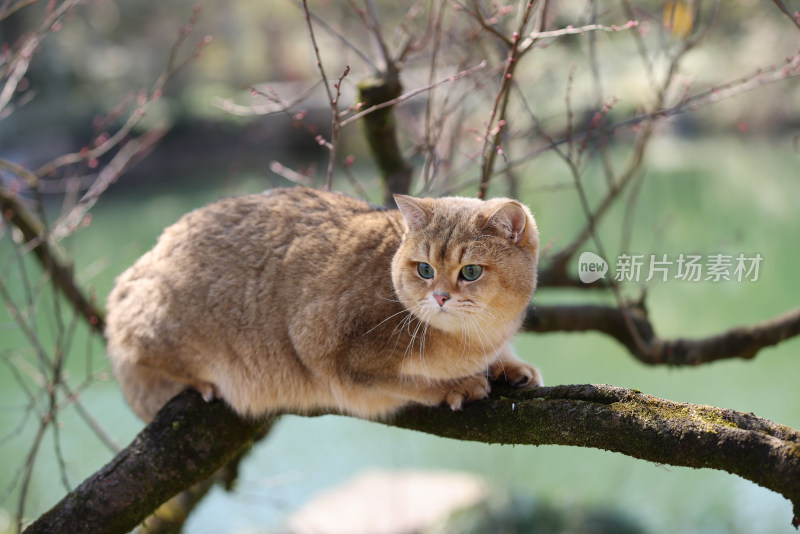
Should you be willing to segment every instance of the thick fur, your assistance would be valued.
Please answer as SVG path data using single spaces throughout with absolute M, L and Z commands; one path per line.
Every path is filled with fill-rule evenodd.
M 444 402 L 458 410 L 464 402 L 488 395 L 488 380 L 504 376 L 513 384 L 533 386 L 542 384 L 537 370 L 513 356 L 507 342 L 518 328 L 535 287 L 538 239 L 535 222 L 526 206 L 508 198 L 485 201 L 465 198 L 417 199 L 398 195 L 399 210 L 384 210 L 343 195 L 304 188 L 295 188 L 225 199 L 189 213 L 165 230 L 155 246 L 119 277 L 108 301 L 107 334 L 109 357 L 127 400 L 138 415 L 148 422 L 166 401 L 186 387 L 197 388 L 207 399 L 222 398 L 239 414 L 253 417 L 280 410 L 303 411 L 332 408 L 366 418 L 384 418 L 410 402 L 434 405 Z M 484 273 L 471 283 L 458 275 L 464 265 L 480 265 Z M 428 263 L 436 272 L 432 279 L 423 279 L 416 270 L 419 262 Z M 450 297 L 440 306 L 433 292 Z

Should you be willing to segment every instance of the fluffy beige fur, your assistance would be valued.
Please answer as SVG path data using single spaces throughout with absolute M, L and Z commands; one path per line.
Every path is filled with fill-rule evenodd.
M 538 370 L 514 357 L 507 340 L 517 331 L 536 284 L 538 231 L 527 207 L 512 199 L 481 200 L 465 198 L 418 199 L 397 195 L 398 210 L 384 210 L 347 196 L 305 188 L 293 188 L 222 200 L 187 214 L 165 231 L 155 246 L 119 277 L 108 301 L 107 333 L 109 356 L 126 398 L 138 416 L 149 421 L 166 401 L 186 387 L 197 388 L 207 399 L 222 398 L 242 416 L 259 416 L 273 411 L 335 409 L 366 418 L 386 417 L 411 401 L 431 405 L 447 403 L 454 409 L 489 394 L 489 380 L 504 377 L 513 385 L 540 386 Z M 459 273 L 465 265 L 482 266 L 482 274 L 472 282 Z M 426 280 L 418 271 L 419 262 L 428 264 L 435 274 Z

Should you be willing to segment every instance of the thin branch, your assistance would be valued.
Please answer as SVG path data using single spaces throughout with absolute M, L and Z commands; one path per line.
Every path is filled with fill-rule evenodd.
M 122 146 L 109 163 L 105 165 L 89 189 L 75 206 L 55 223 L 52 232 L 53 237 L 58 241 L 75 232 L 80 223 L 106 190 L 112 184 L 133 165 L 137 159 L 144 157 L 163 136 L 166 132 L 166 128 L 152 130 L 135 139 L 129 141 Z
M 0 209 L 10 222 L 21 231 L 25 243 L 30 244 L 35 255 L 44 269 L 48 272 L 55 287 L 62 292 L 78 313 L 85 318 L 95 331 L 102 334 L 104 327 L 104 314 L 91 298 L 87 297 L 78 286 L 74 277 L 72 265 L 62 257 L 53 244 L 47 240 L 47 234 L 41 222 L 23 205 L 18 196 L 10 194 L 0 187 Z
M 773 0 L 773 2 L 784 15 L 786 15 L 800 30 L 800 12 L 796 11 L 793 13 L 791 13 L 782 0 Z
M 474 66 L 456 73 L 431 84 L 411 90 L 391 100 L 372 106 L 349 117 L 341 122 L 341 127 L 347 126 L 369 114 L 379 110 L 393 106 L 404 102 L 422 93 L 428 92 L 437 87 L 444 84 L 453 82 L 457 80 L 471 75 L 485 68 L 487 64 L 485 60 Z
M 291 110 L 306 100 L 317 88 L 320 83 L 316 83 L 300 92 L 291 102 L 287 102 L 280 98 L 275 91 L 268 88 L 266 92 L 253 87 L 251 89 L 251 94 L 253 94 L 265 97 L 267 104 L 262 104 L 242 105 L 236 104 L 231 100 L 218 97 L 214 97 L 211 104 L 222 110 L 233 115 L 246 117 L 253 116 L 267 116 L 275 114 L 283 114 L 290 118 L 293 118 Z
M 0 22 L 4 20 L 12 15 L 18 11 L 25 8 L 38 2 L 38 0 L 20 0 L 14 4 L 10 6 L 11 2 L 8 0 L 4 4 L 3 9 L 0 9 Z
M 146 115 L 146 109 L 149 104 L 160 99 L 167 83 L 204 49 L 213 41 L 208 35 L 197 42 L 191 54 L 187 54 L 184 59 L 178 61 L 177 56 L 180 47 L 185 41 L 189 34 L 190 30 L 183 30 L 171 49 L 170 56 L 166 69 L 159 77 L 153 85 L 149 93 L 142 96 L 140 101 L 130 114 L 123 125 L 112 135 L 106 137 L 92 149 L 85 148 L 75 153 L 65 154 L 42 166 L 34 172 L 37 177 L 41 178 L 52 174 L 61 168 L 84 161 L 96 160 L 122 144 Z M 165 131 L 167 127 L 163 126 L 154 131 Z M 196 10 L 191 20 L 195 20 L 197 16 Z M 191 29 L 194 25 L 188 24 Z
M 308 32 L 312 45 L 316 60 L 316 64 L 321 76 L 323 85 L 327 95 L 329 104 L 331 108 L 332 140 L 329 146 L 329 157 L 326 175 L 326 186 L 329 191 L 332 185 L 334 168 L 336 162 L 338 133 L 341 126 L 341 122 L 339 116 L 338 106 L 339 84 L 335 84 L 336 92 L 334 93 L 331 89 L 322 62 L 319 49 L 314 32 L 307 0 L 303 0 L 302 4 Z M 340 82 L 349 72 L 349 66 L 340 79 Z
M 724 332 L 706 337 L 692 339 L 686 338 L 662 339 L 657 336 L 642 306 L 627 306 L 623 313 L 618 307 L 598 305 L 574 305 L 570 306 L 529 306 L 523 326 L 524 331 L 541 333 L 594 331 L 611 337 L 623 345 L 631 354 L 644 363 L 654 365 L 694 366 L 723 359 L 752 359 L 763 349 L 776 345 L 788 339 L 800 336 L 800 307 L 759 323 L 733 328 Z M 644 344 L 644 350 L 632 334 L 633 331 Z M 626 315 L 630 320 L 630 326 L 626 320 Z
M 655 109 L 608 125 L 605 133 L 611 133 L 620 130 L 634 127 L 653 120 L 662 120 L 685 113 L 697 111 L 703 108 L 760 88 L 775 83 L 791 79 L 800 76 L 800 50 L 793 55 L 787 57 L 782 62 L 758 69 L 744 76 L 699 92 L 693 95 L 688 95 L 672 106 Z M 530 150 L 527 154 L 516 159 L 508 161 L 507 165 L 516 167 L 525 164 L 544 153 L 569 142 L 568 138 L 563 137 L 547 142 L 543 145 Z M 584 140 L 597 134 L 594 128 L 588 128 L 584 131 L 573 135 L 573 140 Z
M 6 82 L 0 94 L 0 113 L 10 103 L 27 71 L 34 54 L 45 37 L 52 32 L 54 27 L 82 0 L 67 0 L 53 8 L 39 27 L 25 38 L 23 43 L 11 56 L 5 63 L 6 69 L 0 75 Z M 19 3 L 20 9 L 26 6 Z M 12 9 L 17 7 L 12 5 Z
M 508 48 L 513 47 L 513 42 L 507 37 L 493 26 L 487 22 L 480 10 L 480 6 L 477 0 L 473 0 L 473 8 L 469 9 L 461 3 L 456 3 L 457 6 L 475 19 L 483 30 L 492 35 Z
M 524 51 L 520 47 L 521 36 L 533 11 L 534 2 L 528 2 L 524 9 L 518 26 L 511 39 L 512 44 L 505 61 L 505 66 L 500 83 L 489 118 L 483 138 L 483 145 L 480 183 L 477 195 L 478 198 L 485 198 L 487 194 L 490 180 L 494 170 L 494 165 L 498 154 L 502 154 L 500 143 L 506 127 L 506 113 L 511 90 L 514 72 Z
M 571 35 L 580 35 L 588 33 L 604 32 L 607 33 L 615 33 L 638 28 L 640 22 L 633 20 L 629 20 L 624 25 L 620 26 L 613 25 L 609 26 L 598 24 L 590 24 L 578 27 L 569 26 L 557 30 L 543 31 L 537 31 L 530 33 L 522 44 L 522 48 L 526 49 L 534 44 L 538 39 L 556 38 Z
M 311 11 L 309 14 L 314 23 L 318 25 L 330 35 L 355 54 L 375 72 L 379 72 L 379 69 L 368 55 L 363 52 L 362 48 L 348 40 L 347 38 L 328 24 L 323 18 L 318 16 Z M 300 0 L 294 0 L 294 5 L 303 11 L 303 2 Z
M 388 77 L 396 77 L 398 72 L 397 67 L 392 57 L 381 30 L 378 20 L 377 9 L 373 0 L 364 0 L 365 9 L 361 9 L 356 5 L 354 0 L 348 0 L 351 8 L 362 21 L 369 31 L 379 51 L 384 63 L 384 69 L 379 69 L 384 71 Z

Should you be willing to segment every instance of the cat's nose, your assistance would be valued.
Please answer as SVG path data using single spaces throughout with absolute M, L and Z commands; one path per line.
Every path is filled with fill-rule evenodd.
M 440 307 L 444 306 L 445 302 L 451 298 L 449 294 L 450 293 L 437 291 L 433 293 L 433 296 L 436 301 L 439 305 Z

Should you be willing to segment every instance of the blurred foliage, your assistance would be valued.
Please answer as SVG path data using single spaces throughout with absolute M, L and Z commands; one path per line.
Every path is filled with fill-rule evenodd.
M 489 532 L 497 534 L 644 534 L 648 531 L 626 514 L 618 510 L 595 508 L 583 508 L 579 506 L 560 507 L 544 500 L 519 495 L 502 497 L 496 495 L 491 501 L 455 513 L 443 525 L 432 528 L 425 534 L 479 534 Z
M 260 83 L 300 82 L 312 87 L 318 75 L 298 2 L 291 0 L 225 2 L 221 0 L 155 2 L 139 2 L 135 0 L 91 0 L 71 13 L 58 33 L 48 36 L 30 67 L 28 86 L 37 93 L 35 99 L 0 124 L 0 146 L 11 144 L 20 134 L 26 140 L 45 129 L 86 133 L 96 115 L 106 114 L 133 92 L 150 87 L 166 67 L 171 49 L 196 10 L 200 12 L 189 41 L 211 36 L 214 42 L 168 87 L 164 99 L 148 109 L 149 121 L 168 119 L 175 123 L 194 120 L 231 121 L 231 117 L 214 105 L 214 98 L 248 93 L 248 88 Z M 717 23 L 701 46 L 686 59 L 685 82 L 702 85 L 728 80 L 750 72 L 775 59 L 775 52 L 793 53 L 797 47 L 797 30 L 773 5 L 755 0 L 724 0 Z M 573 61 L 579 66 L 575 81 L 576 97 L 591 89 L 591 74 L 586 67 L 586 40 L 575 37 L 557 40 L 525 68 L 520 78 L 527 90 L 561 108 L 564 81 L 553 76 Z M 773 99 L 744 94 L 734 112 L 724 106 L 703 116 L 704 125 L 731 128 L 746 120 L 751 130 L 797 127 L 800 92 L 796 84 L 783 84 Z M 620 110 L 639 107 L 646 92 L 641 60 L 626 53 L 631 41 L 626 35 L 599 35 L 604 47 L 601 58 L 608 94 L 618 98 Z M 641 35 L 655 32 L 662 23 L 675 23 L 671 38 L 678 42 L 691 28 L 694 16 L 702 20 L 709 2 L 664 2 L 653 0 L 633 3 L 634 15 L 642 19 Z M 429 2 L 407 3 L 377 1 L 378 13 L 390 45 L 396 50 L 409 34 L 421 35 Z M 368 56 L 375 56 L 368 33 L 347 2 L 311 1 L 311 9 Z M 323 60 L 330 72 L 339 72 L 346 63 L 355 65 L 350 85 L 370 75 L 372 68 L 327 33 L 320 31 Z M 0 42 L 10 44 L 36 25 L 47 11 L 47 2 L 39 2 L 0 22 Z M 567 26 L 588 15 L 586 2 L 553 2 L 550 9 L 551 27 Z M 413 79 L 412 70 L 427 64 L 429 51 L 409 58 L 404 76 Z M 446 15 L 451 23 L 463 17 L 463 30 L 476 29 L 454 2 Z M 597 2 L 600 14 L 617 8 L 616 2 Z M 449 39 L 469 41 L 466 30 L 463 35 L 449 35 Z M 689 4 L 699 6 L 699 12 L 689 14 Z M 55 155 L 63 145 L 56 143 L 53 149 Z

